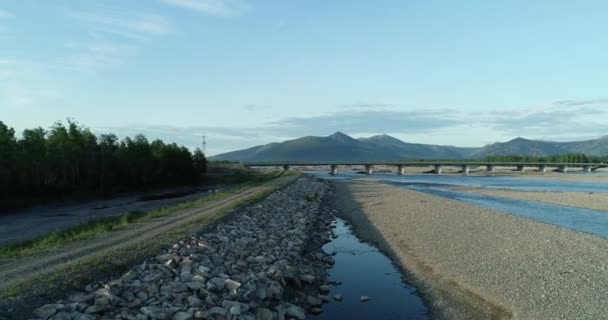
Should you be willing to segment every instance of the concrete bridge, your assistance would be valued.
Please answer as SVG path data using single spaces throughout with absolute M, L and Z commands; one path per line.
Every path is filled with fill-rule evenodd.
M 366 161 L 358 162 L 330 162 L 243 162 L 242 164 L 247 167 L 282 167 L 286 170 L 292 167 L 309 167 L 328 166 L 332 175 L 338 174 L 338 170 L 340 166 L 364 166 L 366 174 L 372 174 L 374 171 L 374 166 L 393 166 L 397 169 L 397 173 L 401 175 L 405 173 L 405 168 L 409 166 L 412 167 L 429 166 L 433 168 L 434 173 L 441 174 L 444 167 L 460 167 L 462 173 L 468 174 L 472 167 L 485 167 L 487 172 L 494 172 L 497 167 L 513 167 L 515 171 L 522 172 L 531 167 L 537 168 L 541 172 L 547 172 L 548 168 L 557 168 L 559 172 L 567 172 L 569 168 L 576 167 L 583 168 L 583 171 L 588 173 L 598 169 L 608 167 L 608 164 L 600 163 L 557 163 L 535 162 L 466 162 L 422 161 L 400 162 L 393 161 L 383 162 Z

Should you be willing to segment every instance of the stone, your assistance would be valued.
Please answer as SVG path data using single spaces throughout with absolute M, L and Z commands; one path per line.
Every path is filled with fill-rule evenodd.
M 366 302 L 370 300 L 371 299 L 367 296 L 361 296 L 360 301 L 362 302 Z
M 36 317 L 41 318 L 46 320 L 62 309 L 63 306 L 58 304 L 47 304 L 35 310 L 34 311 L 33 313 Z
M 286 315 L 297 319 L 302 320 L 306 318 L 306 314 L 304 310 L 304 309 L 295 305 L 292 305 L 286 309 Z
M 257 308 L 256 311 L 256 319 L 259 320 L 273 320 L 273 314 L 271 310 L 264 308 Z
M 153 319 L 169 319 L 169 316 L 162 308 L 154 306 L 145 306 L 147 307 L 142 307 L 140 310 L 143 314 Z
M 227 312 L 227 310 L 221 307 L 213 307 L 208 310 L 209 315 L 214 316 L 225 316 Z
M 191 290 L 196 291 L 201 289 L 204 287 L 204 283 L 197 281 L 192 281 L 190 282 L 185 282 L 184 284 Z
M 214 290 L 221 291 L 224 289 L 225 285 L 225 279 L 216 277 L 211 279 L 207 282 L 207 289 L 210 290 Z
M 310 283 L 312 283 L 314 282 L 316 278 L 312 275 L 306 274 L 308 275 L 304 275 L 300 276 L 300 280 Z
M 322 293 L 328 293 L 330 290 L 329 286 L 325 285 L 321 285 L 319 288 L 319 291 Z
M 310 311 L 313 314 L 318 314 L 322 313 L 322 308 L 318 307 L 313 307 L 315 308 L 311 308 Z
M 318 306 L 322 305 L 322 300 L 316 297 L 312 296 L 307 296 L 307 302 L 312 306 Z
M 228 280 L 225 280 L 225 285 L 228 290 L 234 291 L 240 287 L 241 285 L 241 283 L 235 281 L 230 279 L 226 279 Z
M 187 312 L 179 311 L 181 312 L 176 312 L 172 317 L 171 319 L 174 320 L 190 320 L 194 318 L 193 313 L 194 312 Z
M 92 305 L 94 306 L 90 306 L 85 309 L 85 313 L 89 314 L 100 313 L 101 313 L 109 309 L 109 306 L 102 306 Z
M 333 296 L 334 300 L 338 301 L 342 301 L 343 297 L 342 294 L 336 294 Z
M 185 292 L 188 291 L 188 287 L 183 283 L 179 282 L 173 282 L 171 285 L 171 291 L 175 293 Z
M 72 320 L 93 320 L 97 319 L 93 315 L 89 314 L 79 313 L 80 312 L 73 314 Z
M 241 314 L 241 306 L 239 305 L 234 305 L 236 306 L 232 306 L 229 310 L 230 314 L 237 316 Z

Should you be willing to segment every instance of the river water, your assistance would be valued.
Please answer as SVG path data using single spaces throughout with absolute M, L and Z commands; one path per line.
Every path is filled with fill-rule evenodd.
M 608 212 L 555 204 L 488 195 L 481 195 L 448 188 L 454 186 L 461 186 L 508 189 L 530 191 L 550 191 L 561 192 L 566 191 L 589 192 L 608 192 L 608 182 L 536 178 L 521 178 L 505 176 L 411 174 L 403 175 L 379 173 L 372 177 L 379 178 L 384 182 L 392 185 L 474 204 L 507 213 L 574 230 L 608 238 Z M 355 173 L 345 172 L 333 177 L 325 172 L 311 172 L 316 176 L 327 179 L 350 179 L 363 176 Z
M 338 236 L 322 248 L 329 253 L 335 252 L 335 264 L 330 271 L 329 279 L 342 284 L 331 286 L 330 297 L 330 303 L 323 306 L 323 313 L 312 318 L 317 319 L 430 319 L 430 316 L 415 288 L 407 283 L 400 271 L 391 261 L 391 260 L 375 247 L 359 240 L 353 233 L 350 227 L 342 219 L 337 219 L 334 223 L 336 227 L 334 232 Z M 341 301 L 337 301 L 331 297 L 338 293 L 343 296 Z M 369 301 L 361 303 L 361 296 L 369 296 Z

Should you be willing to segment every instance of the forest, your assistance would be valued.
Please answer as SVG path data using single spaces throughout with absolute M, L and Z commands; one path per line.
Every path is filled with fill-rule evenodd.
M 198 149 L 192 153 L 188 148 L 173 143 L 169 144 L 159 140 L 150 141 L 141 134 L 120 140 L 115 134 L 107 134 L 95 135 L 87 128 L 72 120 L 67 120 L 67 124 L 58 121 L 50 129 L 37 128 L 24 130 L 20 136 L 15 135 L 15 130 L 0 122 L 0 210 L 16 209 L 41 200 L 54 200 L 68 198 L 75 196 L 104 196 L 126 191 L 145 190 L 153 188 L 190 185 L 201 181 L 207 167 L 205 155 Z

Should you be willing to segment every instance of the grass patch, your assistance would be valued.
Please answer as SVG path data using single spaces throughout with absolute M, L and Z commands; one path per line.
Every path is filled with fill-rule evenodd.
M 208 194 L 198 199 L 176 204 L 145 212 L 134 211 L 125 213 L 119 216 L 105 218 L 95 219 L 83 224 L 74 226 L 58 231 L 52 232 L 34 239 L 5 246 L 0 248 L 0 258 L 7 258 L 36 253 L 45 250 L 58 247 L 74 241 L 82 240 L 91 238 L 111 232 L 116 229 L 127 226 L 130 224 L 148 219 L 164 217 L 176 212 L 197 207 L 210 202 L 226 198 L 230 196 L 260 185 L 284 175 L 284 171 L 275 171 L 273 172 L 262 172 L 257 174 L 253 173 L 252 175 L 256 179 L 250 179 L 248 183 L 219 192 Z
M 94 281 L 90 274 L 94 270 L 103 273 L 105 278 L 125 272 L 130 266 L 158 253 L 163 246 L 171 245 L 176 241 L 197 233 L 204 227 L 234 211 L 237 207 L 257 202 L 281 187 L 276 186 L 267 190 L 257 192 L 243 199 L 233 202 L 229 206 L 210 215 L 200 217 L 182 224 L 159 237 L 127 247 L 91 256 L 68 263 L 58 269 L 51 272 L 41 272 L 31 278 L 23 279 L 11 285 L 0 293 L 0 298 L 8 299 L 27 295 L 40 296 L 66 289 L 81 290 L 88 283 Z

